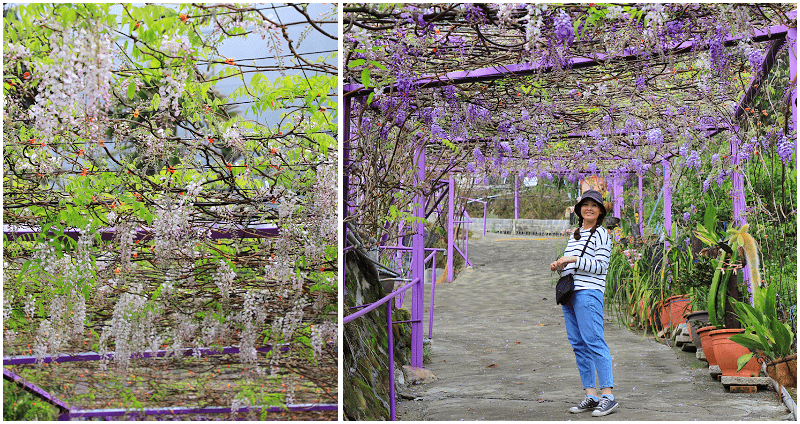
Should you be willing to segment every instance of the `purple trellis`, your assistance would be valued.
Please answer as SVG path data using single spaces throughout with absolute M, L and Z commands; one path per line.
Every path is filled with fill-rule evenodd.
M 496 80 L 512 75 L 523 76 L 551 70 L 549 65 L 544 65 L 541 61 L 531 64 L 506 65 L 468 71 L 450 72 L 441 77 L 423 77 L 414 82 L 419 88 L 426 88 L 457 84 Z M 784 40 L 790 40 L 790 74 L 793 82 L 796 74 L 796 29 L 780 25 L 756 31 L 751 41 L 757 42 L 772 41 L 771 50 L 779 48 Z M 349 133 L 351 96 L 365 96 L 372 91 L 358 84 L 344 85 L 345 97 L 345 169 L 349 166 L 348 154 L 350 137 Z M 576 69 L 598 65 L 610 60 L 638 60 L 639 56 L 635 52 L 626 50 L 622 56 L 610 57 L 600 54 L 593 55 L 589 58 L 574 58 L 569 60 L 567 68 Z M 467 262 L 468 240 L 464 240 L 464 253 L 453 242 L 452 247 L 454 224 L 472 223 L 465 211 L 466 220 L 454 221 L 452 204 L 448 204 L 448 276 L 451 281 L 453 249 L 463 255 Z M 664 221 L 666 233 L 671 235 L 672 218 L 671 209 L 671 188 L 669 182 L 671 175 L 669 156 L 661 159 L 664 176 Z M 413 275 L 420 275 L 420 269 L 424 270 L 423 248 L 414 243 L 412 265 Z M 421 340 L 413 335 L 414 322 L 421 326 L 421 320 L 417 321 L 414 317 L 412 305 L 412 366 L 415 361 L 415 356 L 421 361 Z M 667 50 L 667 53 L 681 54 L 690 52 L 694 47 L 693 41 L 687 41 Z M 639 201 L 639 231 L 643 234 L 643 216 L 642 175 L 638 175 Z M 418 182 L 424 181 L 424 152 L 421 147 L 418 156 Z M 796 130 L 796 87 L 792 91 L 793 126 Z M 724 45 L 730 46 L 741 40 L 742 36 L 727 36 Z M 518 219 L 518 188 L 515 176 L 515 219 Z M 349 196 L 349 175 L 344 175 L 344 195 Z M 740 108 L 753 97 L 749 88 L 740 104 Z M 403 292 L 415 284 L 422 285 L 421 278 L 412 278 L 412 283 L 403 288 Z M 393 380 L 390 389 L 392 393 L 391 405 L 392 419 L 394 418 Z M 727 128 L 723 127 L 707 129 L 710 135 Z M 773 63 L 767 63 L 765 58 L 763 78 Z M 397 88 L 390 85 L 384 88 L 384 92 L 388 93 Z M 422 227 L 413 236 L 422 238 Z M 759 82 L 754 81 L 750 84 L 753 89 L 758 87 Z M 389 324 L 391 327 L 391 311 L 389 311 Z M 419 342 L 419 354 L 415 347 Z M 414 215 L 420 216 L 419 209 Z M 486 216 L 484 202 L 484 221 Z M 390 359 L 393 351 L 390 347 Z M 401 293 L 395 292 L 392 297 Z M 422 199 L 417 203 L 422 204 Z M 452 203 L 452 191 L 450 197 Z
M 3 377 L 18 384 L 30 393 L 57 407 L 60 411 L 59 420 L 69 420 L 73 418 L 126 417 L 154 415 L 205 414 L 231 413 L 236 411 L 229 407 L 216 406 L 212 407 L 160 408 L 140 408 L 135 410 L 121 409 L 107 409 L 85 410 L 74 409 L 48 392 L 9 370 L 4 366 L 33 364 L 37 362 L 37 357 L 28 355 L 3 357 Z M 239 228 L 225 228 L 210 222 L 206 228 L 211 239 L 276 237 L 279 233 L 278 227 L 271 224 L 261 224 Z M 115 359 L 116 354 L 112 352 L 101 354 L 94 352 L 80 352 L 82 353 L 60 355 L 56 357 L 46 356 L 41 359 L 41 363 L 94 361 Z M 288 404 L 283 406 L 267 407 L 269 412 L 298 411 L 326 411 L 339 409 L 337 404 Z M 11 240 L 34 240 L 42 231 L 34 227 L 15 227 L 3 225 L 4 236 Z M 233 354 L 240 352 L 239 348 L 230 346 L 217 349 L 213 348 L 187 348 L 177 353 L 181 356 Z M 139 359 L 175 356 L 176 352 L 161 350 L 130 353 L 130 359 Z M 140 227 L 134 236 L 134 240 L 146 240 L 152 238 L 152 231 L 146 227 Z M 117 229 L 113 227 L 99 230 L 102 240 L 113 240 Z M 77 240 L 81 233 L 75 229 L 65 229 L 63 235 Z M 238 411 L 262 411 L 262 406 L 237 408 Z M 272 350 L 271 346 L 255 348 L 259 352 L 265 353 Z M 278 349 L 285 353 L 290 349 L 285 346 Z M 48 235 L 53 236 L 53 232 L 49 230 Z
M 216 406 L 208 407 L 184 407 L 178 408 L 170 407 L 125 409 L 119 408 L 86 410 L 73 408 L 50 393 L 42 389 L 33 383 L 5 368 L 6 365 L 20 365 L 33 364 L 37 362 L 37 357 L 28 355 L 3 357 L 3 375 L 5 379 L 15 382 L 28 392 L 53 405 L 60 410 L 59 420 L 70 420 L 74 418 L 113 417 L 125 416 L 129 417 L 153 415 L 211 414 L 235 412 L 229 407 Z M 46 356 L 42 358 L 41 363 L 58 363 L 109 360 L 116 358 L 114 352 L 103 354 L 92 352 L 85 352 L 76 354 L 66 354 L 58 356 Z M 269 412 L 296 411 L 316 411 L 337 410 L 338 404 L 288 404 L 282 406 L 268 407 Z M 230 346 L 217 349 L 211 348 L 187 348 L 177 353 L 177 355 L 186 357 L 198 354 L 208 356 L 212 355 L 235 354 L 240 352 L 239 348 Z M 129 359 L 140 359 L 177 356 L 175 351 L 158 350 L 133 353 L 129 355 Z M 262 406 L 238 408 L 239 411 L 262 411 Z M 271 346 L 255 348 L 259 352 L 265 353 L 272 350 Z M 285 352 L 289 351 L 289 346 L 279 347 L 279 351 Z

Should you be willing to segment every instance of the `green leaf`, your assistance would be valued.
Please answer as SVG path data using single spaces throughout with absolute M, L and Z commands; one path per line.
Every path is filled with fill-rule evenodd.
M 752 359 L 754 353 L 749 353 L 739 357 L 737 360 L 737 364 L 738 368 L 737 367 L 737 372 L 742 370 L 741 369 Z
M 364 59 L 357 59 L 352 61 L 351 60 L 348 64 L 348 68 L 353 68 L 364 64 L 367 61 Z
M 756 335 L 748 333 L 744 333 L 742 334 L 737 334 L 730 336 L 730 340 L 734 342 L 750 349 L 757 349 L 764 350 L 769 347 L 764 345 L 760 339 Z
M 387 70 L 388 72 L 388 68 L 384 65 L 381 63 L 377 61 L 369 61 L 370 64 L 383 70 Z
M 134 80 L 132 79 L 129 84 L 128 87 L 128 99 L 133 100 L 136 94 L 136 84 Z
M 371 69 L 367 68 L 361 71 L 361 80 L 364 87 L 365 88 L 369 87 L 371 85 L 370 76 L 370 70 Z

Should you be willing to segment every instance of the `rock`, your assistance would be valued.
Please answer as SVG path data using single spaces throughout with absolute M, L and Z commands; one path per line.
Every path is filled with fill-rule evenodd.
M 394 374 L 395 382 L 395 388 L 397 392 L 401 387 L 405 386 L 405 383 L 404 374 L 397 364 L 395 364 L 395 370 Z
M 420 368 L 404 365 L 402 368 L 403 374 L 406 382 L 411 385 L 418 384 L 423 384 L 435 381 L 438 381 L 438 378 L 430 371 L 424 368 Z

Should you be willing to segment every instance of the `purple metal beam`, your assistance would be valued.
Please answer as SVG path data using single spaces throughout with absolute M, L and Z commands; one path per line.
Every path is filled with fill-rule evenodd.
M 461 71 L 451 72 L 438 76 L 432 76 L 422 77 L 413 83 L 418 86 L 427 88 L 458 84 L 491 81 L 504 78 L 510 75 L 523 76 L 552 71 L 553 67 L 540 60 L 532 64 L 501 65 L 469 71 Z M 576 69 L 591 67 L 603 64 L 611 60 L 640 61 L 639 52 L 627 48 L 624 55 L 609 56 L 604 54 L 594 54 L 590 57 L 573 58 L 569 60 L 565 68 Z M 756 42 L 770 41 L 785 38 L 788 31 L 787 26 L 779 25 L 763 30 L 756 30 L 752 40 Z M 368 95 L 372 90 L 359 84 L 351 84 L 343 86 L 344 96 L 361 96 Z M 664 54 L 682 54 L 691 52 L 694 46 L 693 41 L 686 41 L 670 49 L 665 49 Z M 732 46 L 741 40 L 743 36 L 727 36 L 725 40 L 725 46 Z M 398 90 L 395 85 L 389 85 L 384 89 L 384 93 Z
M 72 355 L 48 356 L 43 357 L 42 363 L 50 363 L 55 362 L 60 363 L 71 362 L 94 361 L 107 359 L 111 360 L 115 358 L 115 352 L 110 352 L 104 355 L 92 352 L 73 354 Z M 180 353 L 182 357 L 191 356 L 198 351 L 203 355 L 235 354 L 240 352 L 239 347 L 225 347 L 220 350 L 209 348 L 189 348 L 183 349 Z M 3 357 L 3 365 L 17 365 L 36 364 L 36 356 L 22 355 L 24 356 Z M 175 356 L 175 352 L 169 352 L 165 350 L 154 351 L 148 351 L 133 353 L 128 357 L 132 359 L 137 359 Z M 257 351 L 265 353 L 272 350 L 272 346 L 256 348 Z M 279 347 L 279 351 L 286 352 L 290 349 L 288 346 Z
M 67 412 L 58 418 L 68 420 L 72 418 L 115 417 L 119 417 L 123 416 L 130 417 L 154 415 L 208 414 L 232 413 L 233 409 L 229 407 L 185 407 L 179 408 L 164 407 L 160 408 L 129 409 L 108 409 L 86 410 L 76 410 Z M 294 412 L 317 411 L 334 411 L 338 410 L 338 404 L 288 404 L 290 405 L 266 407 L 269 412 L 285 412 L 287 409 Z M 237 411 L 245 412 L 252 411 L 261 411 L 265 407 L 255 406 L 249 407 L 240 407 Z
M 20 385 L 26 391 L 57 407 L 62 411 L 69 411 L 69 406 L 65 403 L 49 393 L 18 375 L 3 367 L 3 378 L 7 380 L 12 381 Z
M 279 230 L 277 226 L 273 224 L 260 224 L 242 229 L 238 228 L 233 229 L 229 228 L 223 228 L 216 224 L 212 224 L 207 227 L 210 231 L 210 239 L 217 239 L 246 238 L 258 238 L 275 237 L 279 235 Z M 36 235 L 40 234 L 41 230 L 36 228 L 28 227 L 14 227 L 3 224 L 3 233 L 10 240 L 22 239 L 23 240 L 35 240 Z M 141 227 L 136 230 L 135 240 L 146 240 L 154 238 L 152 230 L 146 227 Z M 113 240 L 116 234 L 116 227 L 99 229 L 103 241 L 108 241 Z M 74 229 L 68 229 L 64 231 L 64 235 L 77 241 L 80 236 L 81 231 Z M 54 236 L 53 231 L 48 231 L 48 236 Z

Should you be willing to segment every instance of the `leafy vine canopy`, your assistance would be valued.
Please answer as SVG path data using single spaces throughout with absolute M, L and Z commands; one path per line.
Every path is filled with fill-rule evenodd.
M 337 120 L 337 5 L 309 4 L 232 5 L 82 4 L 22 4 L 4 7 L 3 91 L 4 351 L 10 355 L 32 354 L 40 363 L 45 357 L 85 351 L 114 352 L 116 368 L 147 369 L 147 361 L 131 359 L 136 352 L 164 349 L 175 354 L 186 348 L 237 346 L 240 353 L 225 358 L 237 366 L 237 390 L 220 391 L 203 401 L 212 404 L 259 404 L 255 381 L 290 374 L 306 377 L 307 400 L 317 402 L 336 396 Z M 137 402 L 159 404 L 153 384 L 173 384 L 172 377 L 150 368 L 150 389 L 141 388 Z M 87 405 L 100 398 L 129 399 L 115 392 L 82 395 L 64 384 L 64 396 Z M 302 397 L 293 384 L 287 394 L 268 398 L 289 403 Z M 264 345 L 283 346 L 264 353 Z
M 732 144 L 747 156 L 760 146 L 776 148 L 786 164 L 792 154 L 795 136 L 789 133 L 791 112 L 785 93 L 789 92 L 787 45 L 773 41 L 785 36 L 787 27 L 797 27 L 793 3 L 751 4 L 528 4 L 449 3 L 443 4 L 344 4 L 345 94 L 354 97 L 352 140 L 370 140 L 392 146 L 402 138 L 452 159 L 447 166 L 486 175 L 582 178 L 592 174 L 645 173 L 666 159 L 692 171 L 708 173 L 707 183 L 728 167 Z M 738 108 L 745 94 L 760 85 L 780 85 L 770 109 Z M 775 58 L 779 72 L 761 75 L 767 55 Z

